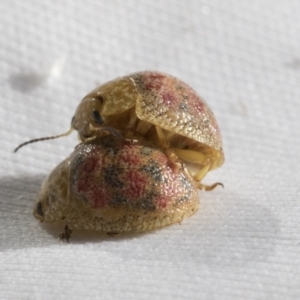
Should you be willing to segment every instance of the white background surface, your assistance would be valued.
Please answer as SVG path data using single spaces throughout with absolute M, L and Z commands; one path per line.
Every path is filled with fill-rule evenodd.
M 130 299 L 300 299 L 300 174 L 299 170 L 300 154 L 300 5 L 299 1 L 274 0 L 130 1 L 113 0 L 109 1 L 5 1 L 0 2 L 0 121 L 1 127 L 0 168 L 0 299 Z M 198 213 L 180 225 L 175 225 L 142 235 L 131 235 L 112 238 L 93 233 L 75 232 L 69 244 L 59 242 L 57 236 L 62 230 L 62 225 L 51 227 L 39 224 L 32 216 L 32 207 L 43 178 L 72 151 L 77 141 L 75 134 L 67 138 L 30 145 L 14 155 L 12 151 L 18 144 L 28 139 L 60 133 L 67 130 L 76 107 L 82 97 L 98 84 L 131 72 L 149 69 L 167 72 L 189 83 L 206 99 L 216 116 L 222 130 L 226 162 L 222 168 L 212 173 L 205 180 L 206 184 L 221 180 L 226 187 L 209 193 L 201 193 L 201 207 Z

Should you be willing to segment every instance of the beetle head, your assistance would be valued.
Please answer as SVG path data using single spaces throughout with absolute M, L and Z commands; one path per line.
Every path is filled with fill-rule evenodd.
M 81 102 L 77 108 L 74 116 L 71 123 L 72 128 L 78 131 L 79 138 L 83 141 L 86 139 L 91 137 L 95 135 L 95 131 L 104 124 L 104 120 L 101 114 L 102 108 L 104 103 L 104 99 L 102 95 L 98 94 L 93 96 L 92 98 L 84 98 Z
M 125 126 L 120 118 L 123 113 L 136 105 L 138 94 L 136 90 L 134 82 L 130 78 L 122 77 L 104 84 L 94 90 L 85 96 L 77 108 L 74 116 L 72 120 L 72 128 L 78 131 L 78 134 L 81 141 L 101 135 L 104 131 L 98 130 L 102 128 L 109 132 L 114 129 L 119 129 Z

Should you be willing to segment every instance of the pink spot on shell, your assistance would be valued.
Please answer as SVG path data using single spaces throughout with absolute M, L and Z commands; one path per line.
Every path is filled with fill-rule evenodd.
M 177 107 L 178 97 L 176 97 L 173 91 L 170 91 L 166 90 L 162 93 L 161 97 L 162 95 L 163 104 L 170 108 L 170 107 L 175 108 Z
M 119 158 L 122 162 L 126 163 L 126 165 L 139 165 L 141 160 L 140 157 L 139 152 L 138 154 L 135 150 L 135 146 L 133 145 L 124 146 L 127 147 L 120 153 Z
M 82 171 L 88 173 L 93 172 L 96 168 L 98 163 L 98 159 L 95 157 L 89 157 L 82 166 Z
M 196 112 L 200 114 L 204 112 L 205 106 L 203 102 L 199 101 L 199 98 L 198 97 L 193 99 L 194 106 L 193 106 L 196 111 Z
M 110 198 L 108 198 L 108 193 L 107 189 L 100 189 L 98 188 L 91 192 L 89 200 L 90 199 L 91 199 L 90 203 L 92 208 L 102 208 L 109 204 L 110 200 Z
M 146 74 L 144 78 L 145 86 L 146 90 L 156 90 L 156 91 L 160 89 L 163 84 L 163 82 L 165 78 L 165 76 L 161 74 L 157 73 L 149 73 L 151 74 Z
M 147 189 L 147 185 L 149 181 L 149 178 L 138 170 L 133 170 L 126 173 L 126 188 L 124 191 L 124 195 L 127 199 L 131 199 L 132 200 L 137 201 L 141 199 L 145 193 Z
M 94 156 L 85 157 L 84 163 L 78 166 L 77 173 L 77 177 L 74 186 L 72 187 L 76 193 L 83 195 L 85 200 L 87 200 L 90 205 L 94 208 L 101 208 L 105 206 L 109 203 L 109 191 L 102 185 L 104 184 L 100 185 L 95 175 L 98 171 L 96 170 L 100 169 L 101 170 L 103 166 L 102 161 L 98 158 Z
M 162 209 L 166 208 L 168 204 L 170 201 L 169 197 L 160 197 L 156 199 L 156 208 L 158 209 Z

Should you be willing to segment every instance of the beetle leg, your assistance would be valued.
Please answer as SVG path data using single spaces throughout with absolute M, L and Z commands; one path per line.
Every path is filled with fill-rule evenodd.
M 202 179 L 210 169 L 210 161 L 205 155 L 200 152 L 195 151 L 186 149 L 173 148 L 174 153 L 181 159 L 187 162 L 197 164 L 204 166 L 204 167 L 201 171 L 201 175 L 200 173 L 198 177 L 197 175 L 197 181 Z
M 123 137 L 121 133 L 117 130 L 116 131 L 113 127 L 105 126 L 99 127 L 95 127 L 91 124 L 89 124 L 89 128 L 94 132 L 99 133 L 99 135 L 97 134 L 90 137 L 86 138 L 84 142 L 90 142 L 102 135 L 103 132 L 109 133 L 113 135 L 118 138 L 122 138 Z
M 129 118 L 126 126 L 124 129 L 124 135 L 126 139 L 129 139 L 133 141 L 133 140 L 138 123 L 139 125 L 139 120 L 137 116 L 136 115 L 135 110 L 131 110 L 131 111 L 129 114 Z
M 126 127 L 126 131 L 133 131 L 133 130 L 136 126 L 136 124 L 138 120 L 137 115 L 136 117 L 135 111 L 134 111 L 130 113 L 130 117 Z
M 161 127 L 157 126 L 155 126 L 158 138 L 159 143 L 162 148 L 169 148 L 169 143 L 166 138 Z
M 204 178 L 211 168 L 210 161 L 206 156 L 199 152 L 189 150 L 174 148 L 174 153 L 181 159 L 189 163 L 202 165 L 204 167 L 193 175 L 192 176 L 193 178 L 196 182 L 197 186 L 199 189 L 203 189 L 207 191 L 211 191 L 212 190 L 217 186 L 219 185 L 223 187 L 223 183 L 215 183 L 211 185 L 205 185 L 200 182 Z
M 215 188 L 220 185 L 221 186 L 224 188 L 224 185 L 221 183 L 215 183 L 211 185 L 205 185 L 201 183 L 201 181 L 205 176 L 208 172 L 210 168 L 210 165 L 208 164 L 193 176 L 193 177 L 196 182 L 197 187 L 202 190 L 209 191 L 213 190 Z
M 59 240 L 62 241 L 66 240 L 69 244 L 69 241 L 72 231 L 68 226 L 67 224 L 64 229 L 64 232 L 63 233 L 59 235 Z
M 139 119 L 136 125 L 136 131 L 135 129 L 136 133 L 137 133 L 143 136 L 146 135 L 149 130 L 153 125 L 151 123 L 140 120 Z
M 200 188 L 202 191 L 202 189 L 206 191 L 210 191 L 217 187 L 218 186 L 222 186 L 224 189 L 224 185 L 221 183 L 215 183 L 211 185 L 204 185 L 199 182 L 197 182 L 197 186 L 199 190 Z
M 198 172 L 192 176 L 196 182 L 200 182 L 203 179 L 210 169 L 210 160 L 203 154 L 199 152 L 191 150 L 174 148 L 174 153 L 182 160 L 188 163 L 194 164 L 197 165 L 201 165 L 203 166 L 200 171 L 196 171 Z

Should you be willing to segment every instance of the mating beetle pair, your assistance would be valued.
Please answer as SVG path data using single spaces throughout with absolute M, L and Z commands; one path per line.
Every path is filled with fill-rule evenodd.
M 77 229 L 99 230 L 113 233 L 150 230 L 181 221 L 190 216 L 197 210 L 199 204 L 198 189 L 210 190 L 221 184 L 217 183 L 210 186 L 203 185 L 202 180 L 209 171 L 220 166 L 224 159 L 220 131 L 214 116 L 204 100 L 200 98 L 192 88 L 178 79 L 163 73 L 146 71 L 125 76 L 109 82 L 97 88 L 83 98 L 76 111 L 71 123 L 71 130 L 64 135 L 69 134 L 73 129 L 77 130 L 82 143 L 77 146 L 72 154 L 56 167 L 43 183 L 34 211 L 34 217 L 45 222 L 53 222 L 65 219 L 67 224 L 61 238 L 69 239 L 72 230 Z M 21 145 L 15 150 L 28 143 L 37 140 L 32 140 Z

